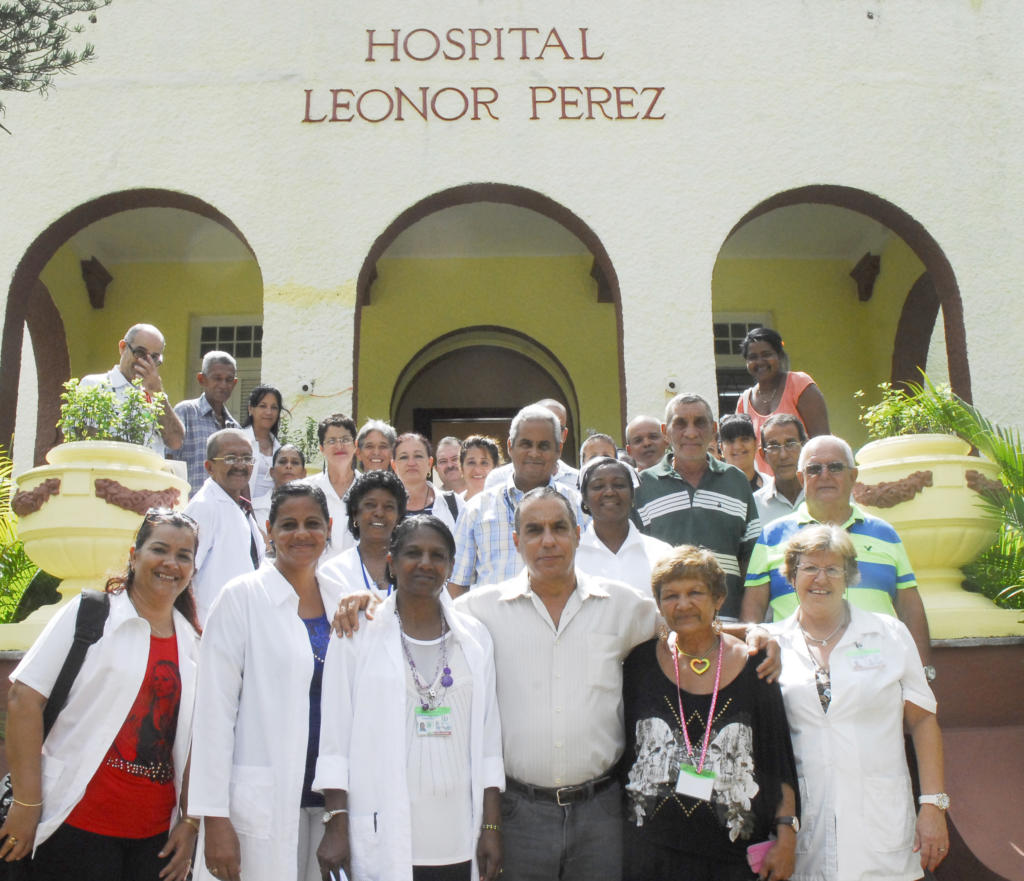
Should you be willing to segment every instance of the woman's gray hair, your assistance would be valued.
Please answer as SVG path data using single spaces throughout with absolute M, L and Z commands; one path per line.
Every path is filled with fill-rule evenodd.
M 377 419 L 369 419 L 360 429 L 356 437 L 356 447 L 361 448 L 368 434 L 374 431 L 380 432 L 387 439 L 393 451 L 397 441 L 397 434 L 394 428 L 385 421 Z
M 852 540 L 846 530 L 834 524 L 816 524 L 802 529 L 791 537 L 785 546 L 782 573 L 791 585 L 795 585 L 797 570 L 801 559 L 804 555 L 820 552 L 832 552 L 842 557 L 846 587 L 850 587 L 859 582 L 859 573 L 856 550 Z

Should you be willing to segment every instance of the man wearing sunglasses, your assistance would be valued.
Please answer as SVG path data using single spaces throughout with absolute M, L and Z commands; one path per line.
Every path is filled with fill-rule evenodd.
M 747 572 L 741 616 L 742 620 L 757 623 L 762 621 L 769 606 L 776 622 L 791 615 L 798 607 L 795 590 L 782 573 L 785 546 L 791 537 L 802 528 L 813 523 L 832 523 L 847 529 L 857 553 L 860 582 L 848 589 L 848 599 L 854 605 L 868 610 L 898 616 L 911 632 L 925 665 L 929 665 L 930 637 L 924 608 L 907 554 L 897 533 L 890 524 L 861 510 L 850 498 L 857 476 L 852 449 L 846 441 L 831 435 L 821 435 L 807 441 L 800 453 L 797 469 L 803 478 L 805 499 L 793 513 L 767 524 L 754 548 Z M 926 667 L 933 678 L 935 672 Z
M 80 388 L 102 385 L 111 387 L 119 399 L 123 399 L 129 387 L 135 382 L 150 396 L 163 392 L 163 386 L 159 371 L 163 358 L 165 343 L 162 333 L 154 326 L 147 324 L 138 324 L 129 328 L 119 343 L 119 361 L 108 373 L 85 375 L 80 381 Z M 184 427 L 165 396 L 160 421 L 160 433 L 150 438 L 148 445 L 162 457 L 167 450 L 176 450 L 181 447 L 184 437 Z
M 192 582 L 200 624 L 205 625 L 210 608 L 223 587 L 236 576 L 253 572 L 263 561 L 265 544 L 255 518 L 250 500 L 246 498 L 254 460 L 251 443 L 247 435 L 239 429 L 227 428 L 211 434 L 207 441 L 205 468 L 208 477 L 184 510 L 199 524 L 199 541 L 195 557 L 195 572 Z

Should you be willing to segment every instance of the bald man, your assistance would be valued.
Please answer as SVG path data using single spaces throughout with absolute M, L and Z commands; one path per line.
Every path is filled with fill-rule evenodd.
M 159 370 L 164 358 L 165 342 L 163 335 L 155 326 L 148 324 L 137 324 L 128 329 L 118 344 L 119 362 L 106 373 L 85 375 L 80 381 L 79 388 L 103 385 L 113 389 L 119 400 L 123 400 L 131 384 L 138 384 L 149 397 L 164 392 Z M 151 437 L 147 444 L 162 457 L 167 450 L 178 450 L 184 441 L 184 426 L 164 396 L 159 434 Z

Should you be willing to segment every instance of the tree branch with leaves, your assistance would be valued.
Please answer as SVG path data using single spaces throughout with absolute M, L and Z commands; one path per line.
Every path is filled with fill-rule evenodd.
M 20 0 L 14 3 L 0 2 L 0 92 L 38 92 L 43 95 L 52 86 L 54 75 L 71 72 L 76 65 L 90 61 L 95 55 L 94 45 L 87 43 L 79 49 L 71 45 L 73 35 L 81 33 L 85 25 L 76 19 L 85 15 L 90 23 L 96 22 L 95 11 L 109 4 L 112 0 Z M 6 112 L 5 103 L 0 99 L 0 116 Z

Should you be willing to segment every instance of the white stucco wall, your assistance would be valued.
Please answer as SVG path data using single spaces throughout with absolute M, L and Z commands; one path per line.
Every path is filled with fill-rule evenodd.
M 1015 288 L 1024 274 L 1024 252 L 1016 245 L 1024 215 L 1021 166 L 1024 27 L 1018 3 L 914 0 L 869 3 L 741 0 L 725 3 L 651 1 L 632 10 L 607 2 L 481 4 L 467 0 L 443 4 L 312 0 L 297 6 L 258 0 L 244 5 L 116 0 L 87 31 L 99 57 L 73 77 L 62 77 L 48 98 L 9 94 L 2 176 L 5 205 L 0 220 L 0 298 L 21 256 L 43 229 L 74 206 L 111 191 L 145 186 L 184 191 L 213 204 L 237 225 L 257 254 L 265 285 L 265 370 L 291 399 L 309 379 L 332 394 L 351 387 L 355 278 L 371 243 L 402 210 L 431 193 L 468 182 L 491 181 L 530 187 L 565 205 L 591 226 L 610 253 L 623 293 L 628 410 L 660 412 L 666 375 L 678 374 L 689 387 L 713 398 L 715 382 L 709 323 L 711 273 L 720 245 L 739 217 L 774 193 L 810 184 L 838 184 L 872 191 L 913 215 L 944 248 L 962 291 L 975 401 L 998 421 L 1020 422 L 1024 390 L 1006 382 L 1005 353 L 1024 329 Z M 366 29 L 556 27 L 578 53 L 578 28 L 587 27 L 591 53 L 605 52 L 601 61 L 518 60 L 507 42 L 506 60 L 366 62 Z M 488 86 L 498 90 L 500 120 L 302 124 L 306 87 L 323 103 L 329 88 L 395 87 Z M 661 121 L 558 120 L 550 110 L 530 121 L 529 86 L 588 85 L 662 86 Z

